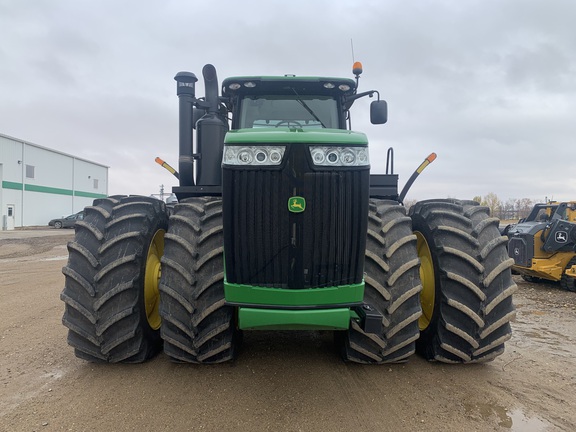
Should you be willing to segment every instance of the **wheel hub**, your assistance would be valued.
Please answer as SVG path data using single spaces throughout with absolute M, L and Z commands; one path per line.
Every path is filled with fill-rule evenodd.
M 432 256 L 427 242 L 422 233 L 416 231 L 415 234 L 417 238 L 417 250 L 419 258 L 421 262 L 420 271 L 420 276 L 423 288 L 420 294 L 420 298 L 422 310 L 422 314 L 419 319 L 419 327 L 421 331 L 425 330 L 430 324 L 433 316 L 435 300 L 435 277 Z
M 159 294 L 159 282 L 161 275 L 161 264 L 160 260 L 164 252 L 164 240 L 165 230 L 158 230 L 154 235 L 149 247 L 147 256 L 144 283 L 144 300 L 147 319 L 148 323 L 152 329 L 157 330 L 161 324 L 161 318 L 159 312 L 160 295 Z

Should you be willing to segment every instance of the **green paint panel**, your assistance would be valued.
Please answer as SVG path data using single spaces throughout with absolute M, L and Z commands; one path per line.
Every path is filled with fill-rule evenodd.
M 244 330 L 248 329 L 263 330 L 348 330 L 351 316 L 349 308 L 306 310 L 279 310 L 269 309 L 239 308 L 238 314 L 239 328 Z
M 300 289 L 285 289 L 261 287 L 237 284 L 232 284 L 225 281 L 224 284 L 226 301 L 231 303 L 278 306 L 319 306 L 343 304 L 362 302 L 364 295 L 364 282 L 358 284 L 324 288 Z
M 272 143 L 276 144 L 289 143 L 321 144 L 342 145 L 356 145 L 363 146 L 369 144 L 365 134 L 346 130 L 336 129 L 306 130 L 291 130 L 271 128 L 254 128 L 252 129 L 245 129 L 235 130 L 227 132 L 225 139 L 225 144 L 245 144 Z
M 2 184 L 2 188 L 6 189 L 21 190 L 23 189 L 23 187 L 22 183 L 12 182 L 7 181 L 3 181 Z
M 28 191 L 52 194 L 63 195 L 73 196 L 73 191 L 71 190 L 56 188 L 40 186 L 30 184 L 26 184 L 25 186 L 25 190 Z
M 93 193 L 89 192 L 75 191 L 74 194 L 74 196 L 84 197 L 91 198 L 104 198 L 108 196 L 104 194 Z
M 32 192 L 46 193 L 50 194 L 72 196 L 72 195 L 81 197 L 96 198 L 104 198 L 108 195 L 95 193 L 78 191 L 74 191 L 66 189 L 57 188 L 41 186 L 30 184 L 24 184 L 15 182 L 3 181 L 2 184 L 2 188 L 7 189 L 20 190 L 24 190 Z

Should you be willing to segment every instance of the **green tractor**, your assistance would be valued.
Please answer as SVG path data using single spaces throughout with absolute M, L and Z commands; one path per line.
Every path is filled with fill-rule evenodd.
M 418 202 L 407 212 L 402 202 L 412 181 L 433 158 L 424 161 L 400 194 L 397 175 L 393 173 L 393 150 L 388 150 L 386 174 L 371 174 L 367 136 L 351 130 L 350 108 L 358 98 L 378 96 L 369 108 L 373 125 L 387 122 L 387 105 L 376 90 L 357 93 L 361 64 L 354 64 L 355 79 L 323 77 L 261 76 L 225 78 L 220 89 L 213 65 L 204 66 L 205 97 L 196 97 L 196 75 L 184 71 L 176 75 L 180 125 L 178 172 L 170 168 L 180 181 L 173 190 L 179 202 L 169 210 L 163 201 L 141 196 L 115 196 L 95 200 L 76 227 L 75 239 L 68 244 L 69 260 L 63 271 L 65 276 L 63 324 L 69 329 L 68 340 L 78 357 L 95 362 L 143 362 L 162 350 L 176 362 L 221 363 L 237 357 L 244 330 L 333 330 L 337 347 L 346 361 L 373 364 L 404 362 L 416 351 L 427 359 L 453 363 L 485 362 L 501 354 L 511 334 L 510 322 L 515 314 L 511 297 L 516 288 L 512 279 L 506 243 L 488 209 L 472 201 L 441 199 Z

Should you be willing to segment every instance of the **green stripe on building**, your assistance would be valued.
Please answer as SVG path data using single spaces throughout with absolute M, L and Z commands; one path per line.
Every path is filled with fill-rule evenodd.
M 2 188 L 7 189 L 22 190 L 22 183 L 11 182 L 7 181 L 3 181 L 2 184 Z
M 67 189 L 48 187 L 29 184 L 23 185 L 22 183 L 3 181 L 2 184 L 2 188 L 7 189 L 20 190 L 24 189 L 26 191 L 44 193 L 60 195 L 73 196 L 92 198 L 105 198 L 107 195 L 97 193 L 78 191 L 74 191 Z
M 73 191 L 71 190 L 56 188 L 40 186 L 30 184 L 26 184 L 25 189 L 26 191 L 37 192 L 53 194 L 62 195 L 67 195 L 71 196 L 73 195 Z
M 74 194 L 74 196 L 84 197 L 91 198 L 104 198 L 108 195 L 102 194 L 93 193 L 89 192 L 75 191 Z

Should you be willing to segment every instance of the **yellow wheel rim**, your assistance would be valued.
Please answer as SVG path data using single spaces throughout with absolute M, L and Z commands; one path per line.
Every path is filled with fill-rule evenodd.
M 417 238 L 417 252 L 421 262 L 420 271 L 420 276 L 423 288 L 420 294 L 420 299 L 422 311 L 422 314 L 419 319 L 419 327 L 422 332 L 424 330 L 429 326 L 433 316 L 435 300 L 435 277 L 432 256 L 427 241 L 421 233 L 416 231 L 415 234 Z
M 164 251 L 164 240 L 165 230 L 158 230 L 155 234 L 149 247 L 147 256 L 144 283 L 144 298 L 146 314 L 148 323 L 152 329 L 156 330 L 160 328 L 161 322 L 161 318 L 159 312 L 160 295 L 159 294 L 159 282 L 161 274 L 161 265 L 160 260 Z

